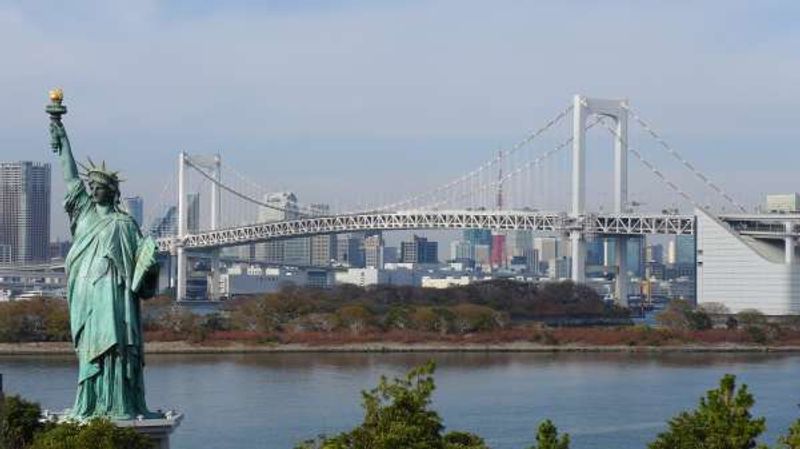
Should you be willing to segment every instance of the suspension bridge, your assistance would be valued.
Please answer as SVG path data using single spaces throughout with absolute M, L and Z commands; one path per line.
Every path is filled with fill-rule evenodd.
M 160 251 L 173 255 L 176 260 L 176 291 L 178 300 L 186 297 L 187 256 L 195 251 L 211 254 L 213 272 L 218 274 L 218 249 L 288 238 L 362 231 L 487 229 L 499 231 L 525 230 L 562 236 L 569 239 L 571 255 L 571 278 L 578 283 L 584 281 L 587 239 L 614 236 L 615 254 L 626 254 L 628 237 L 644 235 L 691 235 L 697 232 L 697 211 L 701 210 L 753 232 L 763 231 L 759 238 L 786 239 L 787 261 L 798 236 L 795 226 L 751 216 L 745 207 L 668 143 L 626 100 L 591 98 L 577 94 L 570 105 L 510 147 L 499 151 L 477 168 L 446 183 L 390 202 L 334 211 L 318 204 L 280 204 L 268 201 L 265 195 L 277 189 L 264 187 L 231 167 L 223 166 L 219 154 L 210 158 L 179 153 L 177 182 L 177 225 L 175 234 L 157 239 Z M 610 186 L 592 188 L 596 192 L 611 192 L 610 211 L 587 206 L 587 131 L 593 129 L 606 133 L 613 143 L 613 179 Z M 638 202 L 629 196 L 629 155 L 639 162 L 643 173 L 651 176 L 636 191 L 651 189 L 654 179 L 681 204 L 693 208 L 695 213 L 679 214 L 674 203 L 650 213 L 638 212 Z M 207 225 L 190 224 L 188 199 L 190 177 L 210 188 L 210 218 Z M 658 157 L 652 158 L 631 143 L 630 123 L 649 141 L 643 144 L 656 150 Z M 671 176 L 672 172 L 681 173 L 703 191 L 705 196 L 696 195 Z M 617 301 L 626 304 L 627 276 L 618 274 L 616 281 Z M 282 219 L 277 220 L 258 220 L 254 211 L 274 210 Z M 625 257 L 616 257 L 616 273 L 626 273 Z M 659 168 L 658 158 L 671 162 L 676 167 L 671 172 Z M 719 210 L 713 213 L 706 192 L 710 193 Z M 567 132 L 566 138 L 558 139 L 556 130 Z M 230 207 L 237 203 L 238 213 Z

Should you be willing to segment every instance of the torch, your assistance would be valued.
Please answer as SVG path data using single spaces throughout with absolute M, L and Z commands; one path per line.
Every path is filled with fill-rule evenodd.
M 46 106 L 45 110 L 47 114 L 49 114 L 51 121 L 51 147 L 55 150 L 60 150 L 60 143 L 57 136 L 53 131 L 53 128 L 63 126 L 61 122 L 61 116 L 67 113 L 67 108 L 62 104 L 63 100 L 63 92 L 61 88 L 56 88 L 49 91 L 49 96 L 51 103 Z

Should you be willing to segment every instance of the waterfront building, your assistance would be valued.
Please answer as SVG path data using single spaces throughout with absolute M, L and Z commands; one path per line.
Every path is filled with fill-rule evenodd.
M 51 164 L 26 161 L 21 162 L 0 162 L 0 263 L 9 264 L 21 264 L 47 261 L 49 257 L 50 225 Z
M 747 309 L 756 309 L 767 315 L 800 315 L 800 264 L 795 263 L 797 248 L 781 240 L 759 239 L 739 233 L 723 222 L 702 209 L 698 208 L 694 210 L 697 217 L 697 304 L 722 303 L 734 314 Z
M 143 199 L 139 196 L 124 197 L 122 201 L 124 207 L 140 227 L 144 225 L 143 217 L 144 211 Z
M 365 287 L 373 285 L 416 285 L 414 272 L 413 269 L 407 268 L 382 269 L 371 267 L 365 268 L 350 268 L 345 271 L 337 271 L 335 274 L 335 280 L 336 284 L 350 284 Z

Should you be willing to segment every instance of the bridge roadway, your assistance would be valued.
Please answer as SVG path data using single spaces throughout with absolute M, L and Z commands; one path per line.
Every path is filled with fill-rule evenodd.
M 571 217 L 564 213 L 553 213 L 533 211 L 482 211 L 478 210 L 420 211 L 413 210 L 396 212 L 367 212 L 358 214 L 310 217 L 284 221 L 247 225 L 232 228 L 206 231 L 186 235 L 183 239 L 172 237 L 157 239 L 159 252 L 172 252 L 179 246 L 189 249 L 209 249 L 249 244 L 290 237 L 304 237 L 322 234 L 345 233 L 369 230 L 424 230 L 453 229 L 527 230 L 540 232 L 563 233 L 577 230 L 590 235 L 695 234 L 695 215 L 627 214 L 588 214 L 578 217 Z

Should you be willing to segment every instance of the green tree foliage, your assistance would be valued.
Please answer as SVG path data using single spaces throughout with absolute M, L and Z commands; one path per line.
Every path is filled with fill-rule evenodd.
M 694 310 L 690 304 L 684 300 L 672 300 L 662 312 L 657 315 L 656 319 L 658 323 L 672 330 L 703 330 L 710 329 L 713 323 L 709 315 L 702 309 Z
M 5 449 L 25 449 L 32 442 L 36 433 L 43 429 L 43 425 L 39 421 L 41 414 L 40 406 L 36 403 L 27 401 L 18 396 L 7 396 L 4 401 L 2 417 L 0 423 L 0 448 Z
M 568 434 L 565 434 L 559 437 L 558 431 L 555 425 L 549 420 L 545 420 L 539 425 L 536 437 L 536 444 L 528 449 L 569 449 L 570 438 Z
M 131 428 L 121 428 L 106 420 L 97 419 L 85 424 L 71 422 L 61 423 L 37 435 L 30 449 L 151 449 L 155 446 L 150 438 L 137 432 Z
M 430 409 L 431 396 L 435 388 L 433 376 L 436 367 L 432 361 L 422 366 L 413 369 L 403 378 L 397 378 L 390 381 L 383 376 L 377 387 L 369 391 L 362 392 L 363 399 L 362 403 L 365 413 L 363 422 L 353 430 L 328 438 L 322 437 L 315 441 L 308 441 L 296 446 L 299 449 L 488 449 L 484 442 L 479 436 L 463 432 L 453 432 L 443 435 L 443 423 L 438 413 Z
M 787 434 L 781 436 L 778 441 L 778 449 L 800 449 L 800 420 L 793 422 L 788 431 Z
M 455 432 L 450 432 L 444 435 L 443 439 L 444 449 L 489 449 L 482 438 L 474 434 L 467 432 L 453 431 Z
M 696 410 L 683 412 L 671 419 L 668 424 L 668 430 L 658 435 L 657 439 L 648 445 L 649 449 L 752 449 L 757 447 L 756 439 L 766 428 L 764 418 L 753 418 L 749 412 L 755 402 L 746 385 L 736 388 L 735 375 L 725 375 L 721 380 L 718 388 L 707 392 Z

